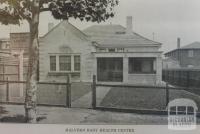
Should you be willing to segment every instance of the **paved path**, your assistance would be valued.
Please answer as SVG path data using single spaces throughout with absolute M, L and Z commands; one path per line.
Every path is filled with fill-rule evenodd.
M 72 107 L 81 108 L 91 108 L 92 100 L 92 92 L 90 92 L 86 94 L 80 98 L 72 102 Z M 97 99 L 96 97 L 97 106 L 98 106 L 106 95 L 110 90 L 110 87 L 97 87 L 96 91 L 96 95 Z

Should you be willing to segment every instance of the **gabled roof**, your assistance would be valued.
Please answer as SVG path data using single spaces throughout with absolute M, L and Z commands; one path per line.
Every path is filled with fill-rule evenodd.
M 198 41 L 194 42 L 185 46 L 184 46 L 179 49 L 200 49 L 200 42 L 196 42 Z
M 112 24 L 108 25 L 94 25 L 83 30 L 83 32 L 87 35 L 91 37 L 91 40 L 95 41 L 102 47 L 124 47 L 141 46 L 160 46 L 161 44 L 161 43 L 150 40 L 134 32 L 130 34 L 127 34 L 126 32 L 126 28 L 120 25 L 115 25 Z
M 73 25 L 67 21 L 65 20 L 66 21 L 62 21 L 54 27 L 44 35 L 41 37 L 39 38 L 41 39 L 46 37 L 57 28 L 62 25 L 66 26 L 67 25 L 71 26 L 71 28 L 75 29 L 73 31 L 76 33 L 81 33 L 82 36 L 80 36 L 87 40 L 89 40 L 89 37 L 84 33 Z

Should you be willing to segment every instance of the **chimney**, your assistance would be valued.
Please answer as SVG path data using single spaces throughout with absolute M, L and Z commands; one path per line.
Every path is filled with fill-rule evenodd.
M 180 42 L 180 38 L 177 38 L 177 49 L 180 49 L 180 44 L 181 46 Z
M 126 28 L 126 32 L 127 34 L 131 34 L 133 31 L 132 32 L 133 27 L 132 16 L 127 16 L 127 20 L 125 21 L 127 21 Z
M 54 24 L 55 23 L 48 23 L 48 33 L 52 28 L 53 30 Z

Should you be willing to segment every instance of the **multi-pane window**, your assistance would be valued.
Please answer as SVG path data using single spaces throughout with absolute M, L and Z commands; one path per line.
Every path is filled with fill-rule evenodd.
M 50 71 L 65 71 L 70 72 L 75 71 L 77 72 L 81 70 L 81 59 L 80 55 L 57 55 L 53 56 L 50 56 Z
M 139 74 L 154 74 L 155 72 L 154 66 L 154 62 L 155 58 L 129 58 L 129 72 L 130 74 L 134 73 Z
M 56 56 L 50 56 L 50 71 L 56 71 Z
M 74 70 L 76 71 L 80 71 L 80 56 L 74 56 Z
M 59 56 L 59 67 L 60 71 L 71 71 L 71 56 Z

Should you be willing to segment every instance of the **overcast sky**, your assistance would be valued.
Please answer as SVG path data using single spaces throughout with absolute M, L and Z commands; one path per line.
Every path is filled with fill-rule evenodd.
M 153 39 L 153 33 L 155 33 L 154 40 L 163 43 L 162 50 L 166 52 L 170 50 L 176 48 L 176 41 L 177 37 L 181 37 L 181 46 L 186 45 L 195 41 L 200 41 L 200 0 L 120 0 L 119 6 L 115 8 L 116 12 L 116 16 L 112 19 L 109 20 L 105 23 L 110 24 L 110 23 L 115 24 L 120 24 L 125 26 L 126 22 L 126 16 L 133 16 L 133 30 L 138 33 L 150 39 Z M 25 21 L 21 26 L 4 26 L 0 25 L 0 37 L 8 37 L 10 32 L 28 32 L 28 27 Z M 54 24 L 58 24 L 59 22 L 58 20 L 54 20 L 50 13 L 42 13 L 40 17 L 40 36 L 44 35 L 47 31 L 47 27 L 49 22 L 53 22 Z M 80 29 L 83 29 L 93 24 L 94 23 L 81 22 L 77 20 L 72 20 L 71 18 L 70 22 Z

